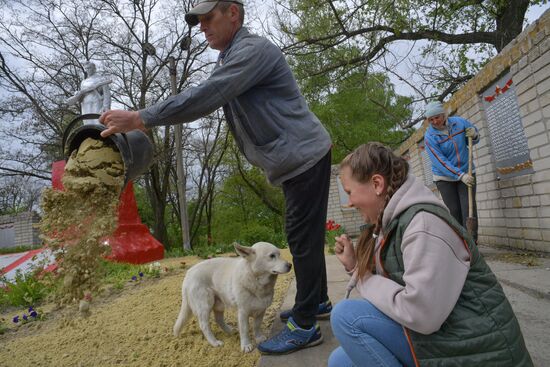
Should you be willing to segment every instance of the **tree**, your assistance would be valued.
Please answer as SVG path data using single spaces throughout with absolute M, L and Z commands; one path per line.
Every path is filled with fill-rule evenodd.
M 37 210 L 41 191 L 40 187 L 33 178 L 28 178 L 17 175 L 12 177 L 6 177 L 0 180 L 0 215 L 12 214 L 16 214 L 20 212 Z
M 422 52 L 419 59 L 413 62 L 411 73 L 425 72 L 425 78 L 421 83 L 411 82 L 409 76 L 401 75 L 396 76 L 407 83 L 417 92 L 419 99 L 424 100 L 435 94 L 441 100 L 456 90 L 466 81 L 490 58 L 519 34 L 522 30 L 527 9 L 534 4 L 547 4 L 547 0 L 381 0 L 345 1 L 323 0 L 284 0 L 278 8 L 278 28 L 283 34 L 280 41 L 285 53 L 292 56 L 304 75 L 313 76 L 317 85 L 326 85 L 356 70 L 380 70 L 395 74 L 399 64 L 409 57 L 410 50 L 420 41 Z M 397 45 L 404 51 L 404 40 L 412 48 L 398 55 Z M 409 120 L 403 126 L 411 125 Z M 475 58 L 469 57 L 474 52 Z
M 0 93 L 1 141 L 9 141 L 11 146 L 3 151 L 0 176 L 19 174 L 49 180 L 50 163 L 63 157 L 60 140 L 65 126 L 78 112 L 66 106 L 65 101 L 79 86 L 84 74 L 83 62 L 92 60 L 102 64 L 102 68 L 113 80 L 111 87 L 115 106 L 136 110 L 167 97 L 171 92 L 166 61 L 171 56 L 177 60 L 178 90 L 202 76 L 209 65 L 208 58 L 201 57 L 207 47 L 205 42 L 193 42 L 189 51 L 183 51 L 180 45 L 185 36 L 192 34 L 183 19 L 185 12 L 191 5 L 191 0 L 179 1 L 138 0 L 123 3 L 111 0 L 94 0 L 84 3 L 74 0 L 62 2 L 50 0 L 13 0 L 3 8 L 0 18 L 0 85 L 7 93 Z M 161 242 L 168 240 L 164 221 L 168 196 L 172 186 L 174 140 L 171 127 L 162 127 L 151 132 L 150 136 L 155 143 L 155 163 L 143 181 L 155 215 L 152 231 Z M 151 52 L 151 44 L 157 51 Z
M 333 152 L 332 156 L 333 162 L 339 162 L 358 145 L 371 141 L 379 141 L 390 146 L 396 147 L 408 136 L 398 129 L 399 122 L 408 118 L 411 112 L 407 107 L 411 99 L 396 95 L 388 78 L 382 74 L 371 74 L 367 79 L 363 73 L 356 72 L 333 87 L 335 91 L 328 94 L 322 101 L 312 103 L 311 108 L 323 123 L 331 135 L 333 143 Z
M 282 191 L 277 187 L 270 185 L 267 181 L 264 172 L 258 168 L 251 165 L 244 160 L 232 139 L 227 153 L 224 157 L 225 179 L 220 185 L 214 204 L 213 231 L 217 236 L 213 239 L 222 243 L 227 243 L 237 240 L 242 241 L 246 244 L 251 245 L 250 239 L 254 238 L 280 245 L 284 241 L 283 237 L 284 229 L 283 215 L 285 206 Z
M 190 235 L 192 243 L 201 233 L 206 235 L 207 243 L 210 244 L 213 237 L 212 230 L 212 224 L 214 213 L 214 207 L 218 186 L 224 177 L 223 170 L 223 161 L 229 142 L 229 132 L 224 126 L 224 120 L 221 116 L 221 111 L 218 110 L 214 115 L 204 119 L 201 125 L 200 133 L 189 139 L 189 152 L 193 155 L 188 157 L 187 162 L 188 167 L 197 167 L 196 173 L 189 169 L 189 176 L 194 184 L 195 191 L 193 207 L 189 216 L 190 220 Z M 192 163 L 194 158 L 195 164 Z

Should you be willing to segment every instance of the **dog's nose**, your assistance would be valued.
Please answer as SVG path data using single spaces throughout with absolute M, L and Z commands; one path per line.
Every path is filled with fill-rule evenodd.
M 288 272 L 289 271 L 292 269 L 292 264 L 291 263 L 287 263 Z

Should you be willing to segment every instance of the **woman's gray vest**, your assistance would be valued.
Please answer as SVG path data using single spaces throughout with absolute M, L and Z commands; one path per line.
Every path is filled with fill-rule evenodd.
M 526 348 L 519 324 L 499 282 L 480 254 L 472 238 L 467 232 L 444 208 L 430 204 L 417 204 L 412 206 L 392 221 L 384 232 L 385 238 L 381 252 L 381 264 L 389 278 L 402 285 L 404 268 L 401 247 L 402 238 L 406 228 L 414 216 L 421 211 L 427 211 L 445 220 L 465 242 L 471 255 L 470 268 L 461 294 L 454 308 L 439 330 L 429 335 L 421 334 L 408 329 L 404 329 L 412 347 L 416 363 L 420 366 L 462 366 L 503 367 L 534 366 Z

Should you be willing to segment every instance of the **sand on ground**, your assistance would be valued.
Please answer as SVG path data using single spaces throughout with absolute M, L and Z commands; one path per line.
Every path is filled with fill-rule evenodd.
M 0 336 L 0 366 L 12 367 L 27 366 L 141 366 L 256 366 L 260 356 L 257 350 L 246 354 L 240 351 L 239 334 L 227 335 L 211 320 L 212 329 L 216 337 L 225 343 L 216 349 L 206 342 L 195 318 L 184 327 L 179 337 L 174 337 L 171 332 L 181 304 L 181 283 L 187 268 L 201 260 L 194 257 L 161 260 L 161 265 L 173 269 L 156 278 L 147 278 L 138 282 L 129 282 L 122 290 L 110 295 L 93 299 L 91 306 L 91 313 L 88 317 L 81 316 L 75 305 L 56 310 L 50 304 L 39 307 L 46 315 L 45 321 L 33 321 L 15 328 Z M 282 303 L 294 272 L 292 272 L 279 276 L 275 289 L 274 302 L 268 310 L 264 319 L 263 330 L 267 334 Z M 235 310 L 228 310 L 225 318 L 232 327 L 237 325 Z M 10 322 L 15 313 L 0 315 Z M 290 261 L 289 250 L 282 250 L 283 257 Z M 181 265 L 182 261 L 187 266 L 184 270 Z

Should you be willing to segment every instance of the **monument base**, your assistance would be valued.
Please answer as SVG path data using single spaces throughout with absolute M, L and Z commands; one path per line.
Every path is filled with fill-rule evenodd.
M 137 205 L 133 189 L 133 183 L 130 181 L 124 189 L 121 195 L 118 210 L 118 226 L 113 234 L 104 240 L 111 246 L 111 253 L 107 258 L 114 261 L 140 264 L 162 259 L 164 258 L 164 246 L 152 236 L 148 228 L 142 223 L 137 209 Z M 52 166 L 52 185 L 54 189 L 60 190 L 64 189 L 61 178 L 64 172 L 65 160 L 54 162 Z

